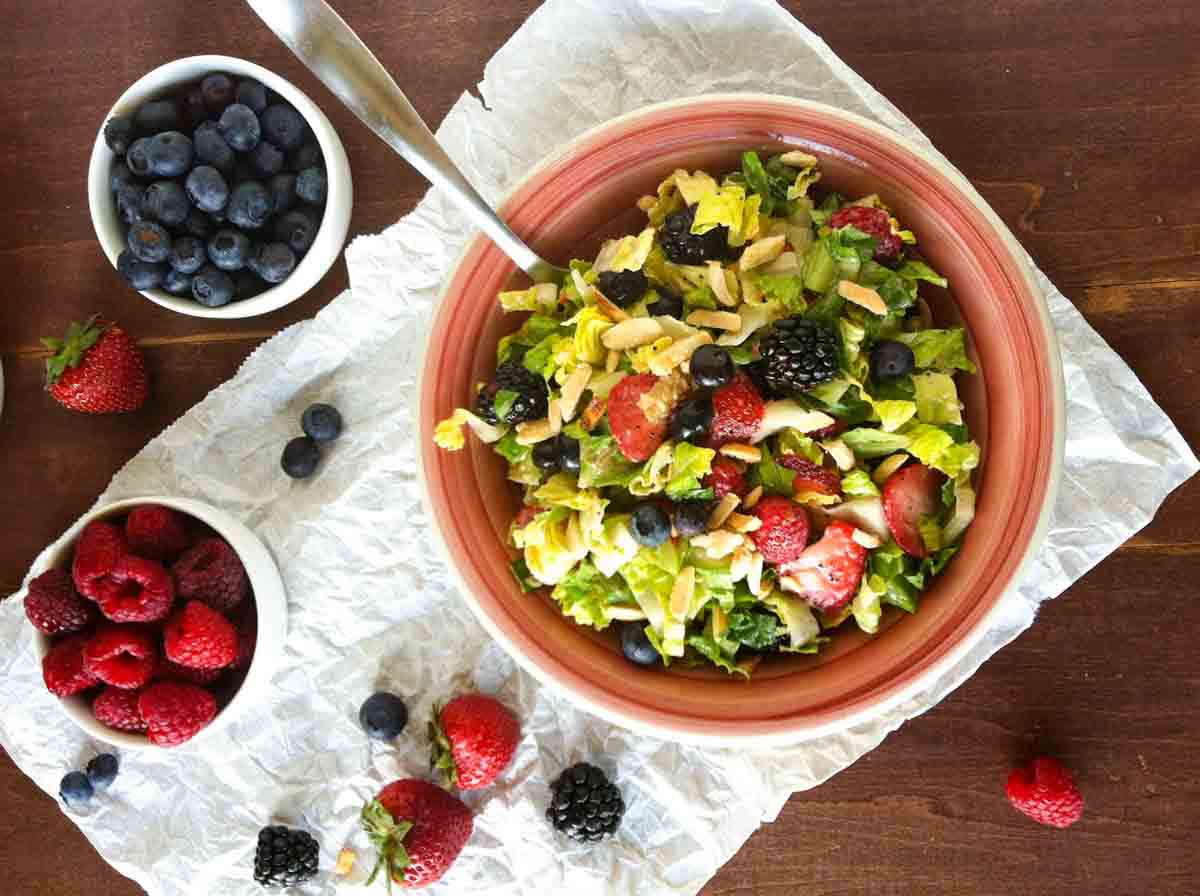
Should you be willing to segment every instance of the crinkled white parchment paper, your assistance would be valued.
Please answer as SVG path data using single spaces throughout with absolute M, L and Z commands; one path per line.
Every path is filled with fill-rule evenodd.
M 1047 544 L 1023 585 L 1008 597 L 993 629 L 968 657 L 924 693 L 884 717 L 834 737 L 760 754 L 685 747 L 631 734 L 577 711 L 518 669 L 475 622 L 438 560 L 420 503 L 414 456 L 414 384 L 426 324 L 440 283 L 468 236 L 463 219 L 435 193 L 388 232 L 356 240 L 347 253 L 352 289 L 310 321 L 281 333 L 255 353 L 237 374 L 152 443 L 117 476 L 102 500 L 161 493 L 198 497 L 233 512 L 260 535 L 279 561 L 290 598 L 290 636 L 271 700 L 212 738 L 177 750 L 127 755 L 115 790 L 89 810 L 72 815 L 103 857 L 155 895 L 253 894 L 251 859 L 258 827 L 273 820 L 304 825 L 318 834 L 325 869 L 348 840 L 362 847 L 357 810 L 385 781 L 427 771 L 423 725 L 432 702 L 466 686 L 494 692 L 519 713 L 525 734 L 514 764 L 496 787 L 467 799 L 478 813 L 474 838 L 434 894 L 695 893 L 763 821 L 773 819 L 792 792 L 816 786 L 876 746 L 891 730 L 934 705 L 1032 622 L 1039 603 L 1058 594 L 1149 521 L 1165 496 L 1197 469 L 1196 457 L 1135 377 L 1048 280 L 1041 278 L 1059 332 L 1065 364 L 1068 414 L 1065 474 Z M 755 90 L 797 95 L 842 106 L 927 144 L 915 127 L 792 17 L 770 0 L 552 0 L 536 12 L 488 65 L 478 100 L 464 94 L 439 129 L 442 142 L 487 197 L 497 199 L 543 154 L 592 125 L 654 101 L 711 91 Z M 55 794 L 62 773 L 97 750 L 63 716 L 43 688 L 20 604 L 1 604 L 0 744 L 47 793 Z M 542 820 L 549 780 L 566 765 L 586 757 L 615 774 L 631 808 L 617 840 L 592 850 L 566 849 Z M 296 432 L 301 409 L 316 399 L 338 404 L 349 426 L 313 480 L 293 483 L 278 472 L 279 447 Z M 414 720 L 393 748 L 369 744 L 355 722 L 360 700 L 379 685 L 407 695 Z M 324 874 L 302 892 L 329 895 L 338 887 Z

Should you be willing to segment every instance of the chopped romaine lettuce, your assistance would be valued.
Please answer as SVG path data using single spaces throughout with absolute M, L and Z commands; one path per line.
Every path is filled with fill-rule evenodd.
M 640 473 L 641 465 L 628 460 L 620 451 L 616 441 L 611 435 L 590 435 L 580 439 L 580 471 L 578 479 L 579 485 L 585 488 L 615 486 L 627 486 L 630 481 Z
M 607 499 L 600 497 L 599 491 L 579 487 L 575 477 L 565 472 L 560 472 L 552 476 L 533 493 L 534 501 L 543 506 L 557 506 L 566 507 L 576 510 L 586 510 L 599 505 L 607 506 Z
M 796 475 L 794 471 L 779 465 L 776 461 L 768 444 L 764 442 L 758 445 L 762 455 L 761 459 L 750 467 L 748 471 L 748 478 L 752 486 L 761 486 L 766 493 L 791 497 L 793 493 L 793 485 Z
M 780 455 L 789 453 L 798 455 L 816 464 L 822 463 L 824 456 L 823 450 L 813 438 L 794 429 L 788 428 L 783 430 L 778 434 L 776 442 L 777 450 Z
M 675 445 L 665 490 L 668 497 L 674 501 L 697 500 L 701 497 L 711 497 L 711 492 L 706 490 L 702 484 L 702 480 L 710 471 L 712 462 L 716 454 L 714 450 L 695 446 L 686 442 L 680 442 Z
M 868 634 L 874 634 L 878 631 L 878 627 L 882 612 L 882 598 L 886 590 L 886 585 L 880 577 L 872 575 L 864 575 L 861 581 L 860 588 L 851 604 L 851 611 L 856 623 L 862 631 Z
M 773 647 L 778 639 L 787 633 L 787 629 L 780 624 L 779 617 L 772 613 L 745 609 L 735 609 L 728 615 L 728 628 L 726 634 L 729 639 L 736 641 L 754 650 L 768 650 Z
M 954 380 L 951 376 L 945 373 L 932 371 L 923 373 L 914 374 L 911 378 L 915 391 L 916 413 L 921 422 L 931 424 L 951 424 L 960 425 L 962 421 L 961 409 Z
M 731 674 L 739 674 L 746 678 L 750 677 L 749 672 L 735 664 L 732 656 L 725 653 L 718 642 L 710 636 L 702 635 L 689 635 L 686 640 L 687 645 L 695 650 L 712 663 Z
M 802 277 L 792 274 L 781 274 L 775 275 L 762 273 L 752 274 L 752 280 L 759 288 L 767 299 L 777 301 L 790 313 L 801 313 L 808 306 L 803 294 L 804 288 L 804 282 Z
M 864 469 L 856 468 L 842 476 L 842 492 L 848 497 L 864 497 L 879 496 L 880 492 L 868 473 Z
M 923 261 L 911 258 L 904 261 L 896 270 L 897 275 L 908 280 L 923 280 L 944 288 L 948 286 L 948 281 Z
M 577 361 L 593 364 L 603 364 L 607 356 L 607 349 L 602 345 L 601 336 L 614 325 L 597 307 L 588 306 L 581 310 L 576 317 L 576 327 L 574 335 L 574 351 Z
M 966 356 L 965 332 L 961 327 L 951 329 L 932 329 L 897 334 L 895 338 L 911 348 L 915 357 L 915 366 L 921 369 L 932 368 L 945 371 L 958 369 L 971 373 L 975 373 L 976 367 Z
M 630 518 L 629 514 L 612 514 L 604 516 L 601 527 L 588 539 L 588 545 L 594 563 L 605 576 L 615 575 L 620 568 L 637 554 L 639 546 L 629 529 L 628 524 Z
M 881 430 L 867 427 L 857 427 L 844 432 L 841 437 L 844 442 L 860 460 L 878 458 L 907 448 L 909 444 L 908 436 L 898 433 L 888 433 Z
M 555 341 L 560 335 L 560 322 L 554 318 L 542 315 L 533 315 L 528 318 L 516 332 L 501 338 L 498 345 L 497 354 L 497 364 L 504 363 L 512 356 L 514 348 L 518 346 L 529 348 L 538 346 L 545 340 Z M 540 368 L 533 371 L 541 373 Z
M 523 557 L 519 557 L 510 563 L 510 569 L 519 587 L 523 593 L 529 593 L 538 590 L 544 586 L 532 576 Z
M 555 586 L 552 596 L 560 605 L 564 614 L 571 616 L 578 624 L 587 625 L 603 630 L 611 622 L 610 607 L 617 604 L 633 605 L 635 601 L 625 582 L 619 577 L 605 577 L 590 560 L 585 559 Z
M 789 646 L 794 649 L 802 648 L 819 635 L 820 627 L 810 606 L 801 599 L 788 596 L 777 590 L 762 601 L 776 611 L 787 629 L 789 636 Z
M 529 456 L 532 450 L 531 446 L 523 446 L 517 443 L 515 428 L 506 433 L 492 448 L 511 463 L 517 463 Z

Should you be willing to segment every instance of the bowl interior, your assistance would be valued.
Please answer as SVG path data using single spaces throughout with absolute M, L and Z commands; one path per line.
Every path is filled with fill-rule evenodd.
M 316 285 L 338 258 L 348 232 L 353 192 L 348 157 L 329 119 L 303 92 L 266 68 L 234 57 L 208 55 L 175 60 L 149 72 L 124 92 L 104 119 L 131 114 L 146 101 L 174 95 L 183 85 L 195 83 L 211 72 L 224 72 L 239 77 L 256 79 L 292 105 L 306 119 L 323 152 L 327 174 L 328 193 L 321 224 L 313 244 L 286 281 L 249 298 L 218 308 L 208 308 L 186 297 L 176 297 L 162 290 L 142 290 L 142 295 L 161 306 L 187 315 L 214 318 L 242 318 L 271 312 L 299 298 Z M 88 185 L 90 209 L 97 235 L 113 266 L 125 247 L 126 229 L 118 216 L 114 197 L 109 187 L 109 173 L 115 157 L 103 139 L 103 121 L 89 163 Z
M 836 726 L 902 697 L 934 669 L 965 648 L 1020 567 L 1041 525 L 1056 463 L 1055 421 L 1060 413 L 1052 338 L 1043 320 L 1044 306 L 1002 225 L 964 195 L 948 172 L 869 124 L 813 104 L 776 98 L 724 98 L 670 104 L 621 120 L 583 138 L 537 170 L 511 197 L 503 214 L 549 259 L 592 258 L 603 237 L 639 230 L 644 218 L 632 205 L 674 169 L 735 170 L 743 149 L 802 148 L 820 157 L 825 185 L 854 196 L 878 192 L 902 222 L 916 233 L 923 253 L 950 281 L 953 291 L 922 289 L 940 326 L 961 322 L 968 327 L 979 374 L 959 378 L 968 424 L 984 449 L 977 517 L 955 562 L 923 597 L 919 614 L 887 613 L 882 634 L 872 638 L 846 629 L 818 656 L 771 659 L 748 684 L 708 671 L 636 670 L 623 659 L 613 633 L 597 634 L 563 617 L 552 602 L 523 596 L 509 575 L 505 533 L 520 500 L 505 478 L 505 463 L 475 439 L 459 454 L 440 453 L 432 443 L 433 425 L 468 400 L 474 383 L 488 378 L 495 366 L 491 347 L 519 321 L 500 312 L 494 294 L 514 277 L 513 265 L 484 239 L 474 241 L 448 284 L 430 336 L 422 382 L 421 451 L 431 509 L 454 568 L 484 624 L 533 672 L 600 714 L 623 723 L 691 740 L 798 739 Z M 476 352 L 454 351 L 458 345 L 484 347 Z

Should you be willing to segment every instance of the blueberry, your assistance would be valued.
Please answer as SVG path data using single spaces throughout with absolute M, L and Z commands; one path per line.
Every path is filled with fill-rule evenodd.
M 312 405 L 305 410 L 302 416 L 302 428 L 305 434 L 315 441 L 322 442 L 336 440 L 342 431 L 342 418 L 337 409 L 329 404 L 318 403 Z
M 702 533 L 706 530 L 711 508 L 706 503 L 697 501 L 679 503 L 674 509 L 673 520 L 675 530 L 681 536 L 688 537 Z
M 223 172 L 227 172 L 231 170 L 236 160 L 235 153 L 225 141 L 216 122 L 210 121 L 205 121 L 194 130 L 194 150 L 196 159 L 203 164 L 214 167 Z
M 283 471 L 290 477 L 299 479 L 308 477 L 315 471 L 320 459 L 320 450 L 316 442 L 310 438 L 305 436 L 293 439 L 287 443 L 282 455 L 281 464 Z
M 197 209 L 193 209 L 189 214 L 183 225 L 183 231 L 187 234 L 205 240 L 215 229 L 214 224 L 208 215 Z
M 129 249 L 138 260 L 150 263 L 164 262 L 169 254 L 171 239 L 164 227 L 157 223 L 143 220 L 132 224 L 127 233 L 127 242 Z
M 689 372 L 695 383 L 703 388 L 716 389 L 728 384 L 734 377 L 734 363 L 727 349 L 711 344 L 701 346 L 694 351 L 689 362 Z
M 704 440 L 713 419 L 713 407 L 711 399 L 707 397 L 700 397 L 685 401 L 672 413 L 668 427 L 669 437 L 676 440 L 696 444 Z
M 168 268 L 165 263 L 152 263 L 144 262 L 136 258 L 128 249 L 120 254 L 117 265 L 118 271 L 128 284 L 138 290 L 148 290 L 155 289 L 162 285 Z
M 233 271 L 246 267 L 252 250 L 252 245 L 249 237 L 237 230 L 226 228 L 216 232 L 210 239 L 207 246 L 208 256 L 214 265 L 224 271 Z
M 249 264 L 250 269 L 265 282 L 272 284 L 283 283 L 296 267 L 296 257 L 293 251 L 286 243 L 278 242 L 261 244 L 254 253 Z
M 540 470 L 547 473 L 555 472 L 559 469 L 560 461 L 559 447 L 556 438 L 552 438 L 541 441 L 534 445 L 531 455 L 534 465 Z
M 573 474 L 578 474 L 580 470 L 580 442 L 566 435 L 560 435 L 558 439 L 559 461 L 561 469 L 565 472 Z
M 115 117 L 106 122 L 103 132 L 105 142 L 112 152 L 118 156 L 124 156 L 135 138 L 135 126 L 133 121 L 125 117 Z
M 155 134 L 177 130 L 181 123 L 178 107 L 174 100 L 167 99 L 146 103 L 138 109 L 135 115 L 134 123 L 138 131 L 144 134 Z
M 903 343 L 891 340 L 882 340 L 873 347 L 870 353 L 870 367 L 872 378 L 878 381 L 894 380 L 910 374 L 915 366 L 915 357 L 911 348 Z
M 168 257 L 168 262 L 174 270 L 184 274 L 194 274 L 208 261 L 205 243 L 198 237 L 185 235 L 178 237 L 173 241 Z
M 319 145 L 314 142 L 309 142 L 302 145 L 289 154 L 287 161 L 288 170 L 298 173 L 310 167 L 323 166 L 323 154 Z
M 311 167 L 299 173 L 297 178 L 296 189 L 297 194 L 303 201 L 317 206 L 325 203 L 327 192 L 327 179 L 325 169 L 317 167 Z
M 631 662 L 637 665 L 646 666 L 657 665 L 660 661 L 660 654 L 649 639 L 645 631 L 645 625 L 640 622 L 627 622 L 622 625 L 621 632 L 621 643 L 624 656 Z
M 206 307 L 221 307 L 232 301 L 234 297 L 234 282 L 227 273 L 212 265 L 206 265 L 193 277 L 192 286 L 192 295 L 195 300 Z
M 231 273 L 234 285 L 234 301 L 240 301 L 262 293 L 264 287 L 263 281 L 252 272 L 248 267 Z
M 284 163 L 284 153 L 268 142 L 260 142 L 248 156 L 249 167 L 258 177 L 269 178 L 277 174 L 282 170 Z
M 187 172 L 192 165 L 194 154 L 192 141 L 185 135 L 177 131 L 166 131 L 151 138 L 146 148 L 146 154 L 149 164 L 150 173 L 157 177 L 177 177 Z
M 630 522 L 630 530 L 633 537 L 638 543 L 646 547 L 655 548 L 667 541 L 671 533 L 671 524 L 667 515 L 657 504 L 647 502 L 639 505 L 633 511 Z
M 187 194 L 178 183 L 171 181 L 156 181 L 146 188 L 142 200 L 142 212 L 145 217 L 153 219 L 168 227 L 176 227 L 184 223 L 191 209 Z
M 387 692 L 377 692 L 364 701 L 359 711 L 359 720 L 368 737 L 375 740 L 388 741 L 394 740 L 404 729 L 408 720 L 408 712 L 402 698 Z
M 95 790 L 105 791 L 109 788 L 118 774 L 119 766 L 117 757 L 109 752 L 97 756 L 90 761 L 86 768 L 86 774 Z
M 116 203 L 118 214 L 124 223 L 129 224 L 142 220 L 142 204 L 145 190 L 140 185 L 131 182 L 121 187 L 116 196 Z
M 201 210 L 209 212 L 219 211 L 225 207 L 229 198 L 229 188 L 224 177 L 218 169 L 212 166 L 202 165 L 192 169 L 186 180 L 187 194 L 193 204 Z
M 247 229 L 257 229 L 263 226 L 273 211 L 270 193 L 259 181 L 246 181 L 237 185 L 230 195 L 226 211 L 229 221 L 239 227 Z
M 197 86 L 187 93 L 183 101 L 184 113 L 191 123 L 193 127 L 208 119 L 209 115 L 206 101 L 202 90 Z
M 267 188 L 272 198 L 273 214 L 281 215 L 291 209 L 295 204 L 297 197 L 295 189 L 297 179 L 295 174 L 287 173 L 278 173 L 267 182 Z M 271 145 L 264 143 L 259 147 Z
M 176 296 L 191 296 L 193 277 L 189 274 L 183 273 L 173 268 L 167 270 L 163 281 L 162 288 L 167 292 Z
M 280 103 L 267 106 L 262 114 L 261 121 L 263 136 L 280 149 L 288 151 L 298 148 L 306 137 L 307 126 L 302 116 L 293 107 Z
M 92 800 L 94 793 L 93 785 L 84 772 L 74 771 L 63 776 L 60 785 L 60 796 L 68 807 L 79 807 L 87 804 Z
M 117 193 L 123 187 L 128 185 L 137 183 L 137 178 L 129 169 L 123 160 L 117 159 L 114 162 L 110 169 L 109 183 L 111 192 Z
M 266 109 L 268 102 L 268 96 L 266 88 L 260 82 L 250 79 L 240 81 L 237 85 L 234 98 L 237 103 L 247 106 L 257 114 L 261 114 Z
M 679 296 L 657 287 L 658 299 L 647 307 L 648 312 L 653 316 L 668 316 L 682 319 L 684 315 L 684 308 L 683 299 Z
M 259 144 L 262 134 L 258 117 L 250 107 L 236 103 L 227 107 L 222 113 L 219 120 L 219 129 L 227 144 L 236 151 L 249 152 Z
M 221 73 L 213 73 L 204 78 L 201 83 L 200 88 L 209 111 L 214 114 L 220 114 L 235 98 L 235 86 L 233 81 L 228 75 Z
M 126 163 L 132 173 L 139 177 L 149 176 L 151 167 L 149 156 L 150 138 L 141 138 L 132 144 L 126 154 Z
M 296 209 L 283 215 L 275 222 L 274 230 L 277 238 L 287 243 L 298 255 L 306 252 L 312 245 L 316 238 L 319 228 L 319 223 L 308 211 Z

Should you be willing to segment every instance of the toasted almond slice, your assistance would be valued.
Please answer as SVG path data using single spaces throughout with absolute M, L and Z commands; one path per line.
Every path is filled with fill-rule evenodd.
M 725 530 L 717 530 L 702 534 L 693 536 L 689 543 L 693 546 L 701 549 L 712 559 L 716 560 L 730 555 L 746 542 L 741 534 Z
M 494 443 L 503 437 L 508 431 L 508 426 L 490 424 L 470 411 L 463 410 L 463 421 L 482 442 L 488 444 Z
M 755 654 L 756 655 L 750 655 L 736 664 L 738 668 L 742 669 L 748 675 L 753 673 L 761 663 L 763 656 Z
M 691 313 L 687 319 L 687 323 L 697 326 L 703 326 L 733 332 L 740 330 L 742 325 L 742 319 L 739 314 L 728 312 L 699 309 Z
M 548 403 L 548 413 L 547 420 L 550 430 L 553 435 L 559 434 L 562 430 L 563 420 L 561 400 L 555 400 Z
M 601 342 L 607 349 L 619 351 L 635 348 L 652 343 L 663 335 L 662 325 L 652 318 L 630 318 L 614 325 L 606 330 L 601 336 Z
M 813 155 L 797 150 L 793 150 L 781 154 L 780 161 L 784 164 L 790 167 L 800 168 L 815 167 L 818 163 L 818 159 Z
M 748 271 L 776 260 L 782 254 L 787 237 L 783 235 L 776 235 L 761 238 L 750 244 L 744 251 L 738 263 L 741 271 Z
M 761 485 L 753 488 L 745 497 L 741 503 L 742 508 L 748 510 L 756 506 L 763 494 L 763 489 Z
M 889 477 L 899 469 L 909 458 L 909 454 L 902 452 L 898 452 L 888 457 L 879 464 L 872 474 L 872 480 L 877 486 L 882 487 Z
M 877 548 L 882 545 L 882 541 L 871 534 L 855 527 L 852 537 L 852 540 L 869 550 Z
M 357 853 L 352 849 L 347 847 L 340 850 L 333 873 L 339 876 L 346 876 L 353 868 L 357 859 Z
M 593 398 L 585 410 L 581 417 L 581 425 L 585 431 L 591 432 L 599 422 L 605 413 L 607 403 L 606 399 L 597 398 Z
M 609 607 L 609 617 L 614 620 L 621 621 L 638 621 L 647 619 L 646 615 L 639 607 L 633 606 L 622 606 L 618 605 Z
M 630 320 L 630 315 L 606 297 L 597 289 L 593 287 L 593 293 L 596 299 L 596 305 L 605 316 L 615 323 L 619 323 Z
M 676 341 L 649 359 L 649 365 L 650 371 L 659 376 L 665 376 L 690 358 L 694 351 L 701 345 L 712 343 L 712 337 L 705 331 L 699 331 L 693 335 Z
M 548 418 L 517 424 L 517 433 L 516 440 L 519 445 L 527 446 L 536 444 L 546 440 L 556 435 Z
M 724 305 L 732 307 L 737 305 L 737 300 L 731 291 L 724 267 L 717 261 L 706 261 L 707 271 L 707 282 L 719 302 Z
M 569 422 L 574 419 L 578 408 L 579 401 L 591 378 L 592 368 L 588 363 L 579 363 L 563 385 L 560 399 L 561 415 L 563 422 Z
M 749 569 L 746 578 L 747 585 L 752 594 L 759 597 L 763 596 L 765 591 L 769 591 L 769 585 L 764 584 L 762 577 L 764 563 L 764 559 L 759 552 L 753 551 L 751 555 L 751 560 Z
M 713 638 L 720 639 L 728 629 L 728 617 L 719 605 L 714 604 L 712 608 L 711 618 L 712 622 Z
M 615 372 L 620 362 L 621 352 L 614 350 L 609 350 L 606 357 L 605 364 L 605 369 L 607 373 L 611 373 Z
M 798 274 L 802 268 L 798 254 L 794 251 L 787 251 L 780 254 L 772 261 L 761 268 L 761 273 L 772 275 L 783 275 Z
M 823 412 L 805 409 L 789 398 L 767 402 L 758 429 L 750 441 L 759 443 L 769 436 L 786 428 L 793 428 L 802 433 L 813 432 L 835 424 L 834 418 Z
M 739 278 L 743 302 L 752 305 L 758 305 L 764 302 L 764 296 L 761 289 L 754 280 L 745 273 L 740 273 Z
M 743 461 L 747 463 L 758 463 L 762 458 L 762 451 L 756 446 L 743 443 L 733 442 L 720 446 L 719 453 L 724 456 Z
M 888 307 L 877 291 L 848 280 L 841 280 L 838 284 L 838 294 L 849 301 L 862 307 L 878 315 L 886 316 L 888 312 Z
M 738 507 L 740 499 L 736 494 L 730 492 L 725 495 L 716 506 L 711 513 L 708 522 L 708 530 L 714 530 L 719 529 L 736 509 Z
M 673 586 L 669 599 L 669 609 L 672 616 L 678 618 L 685 616 L 690 608 L 695 588 L 695 567 L 688 566 L 682 569 Z
M 761 520 L 757 516 L 732 512 L 726 521 L 726 525 L 733 530 L 740 533 L 745 534 L 758 530 L 762 524 Z
M 778 585 L 782 590 L 793 593 L 802 595 L 806 593 L 798 580 L 790 576 L 780 576 L 778 580 Z
M 823 449 L 832 457 L 841 472 L 852 470 L 857 463 L 853 452 L 842 439 L 836 438 L 824 441 L 820 443 Z

